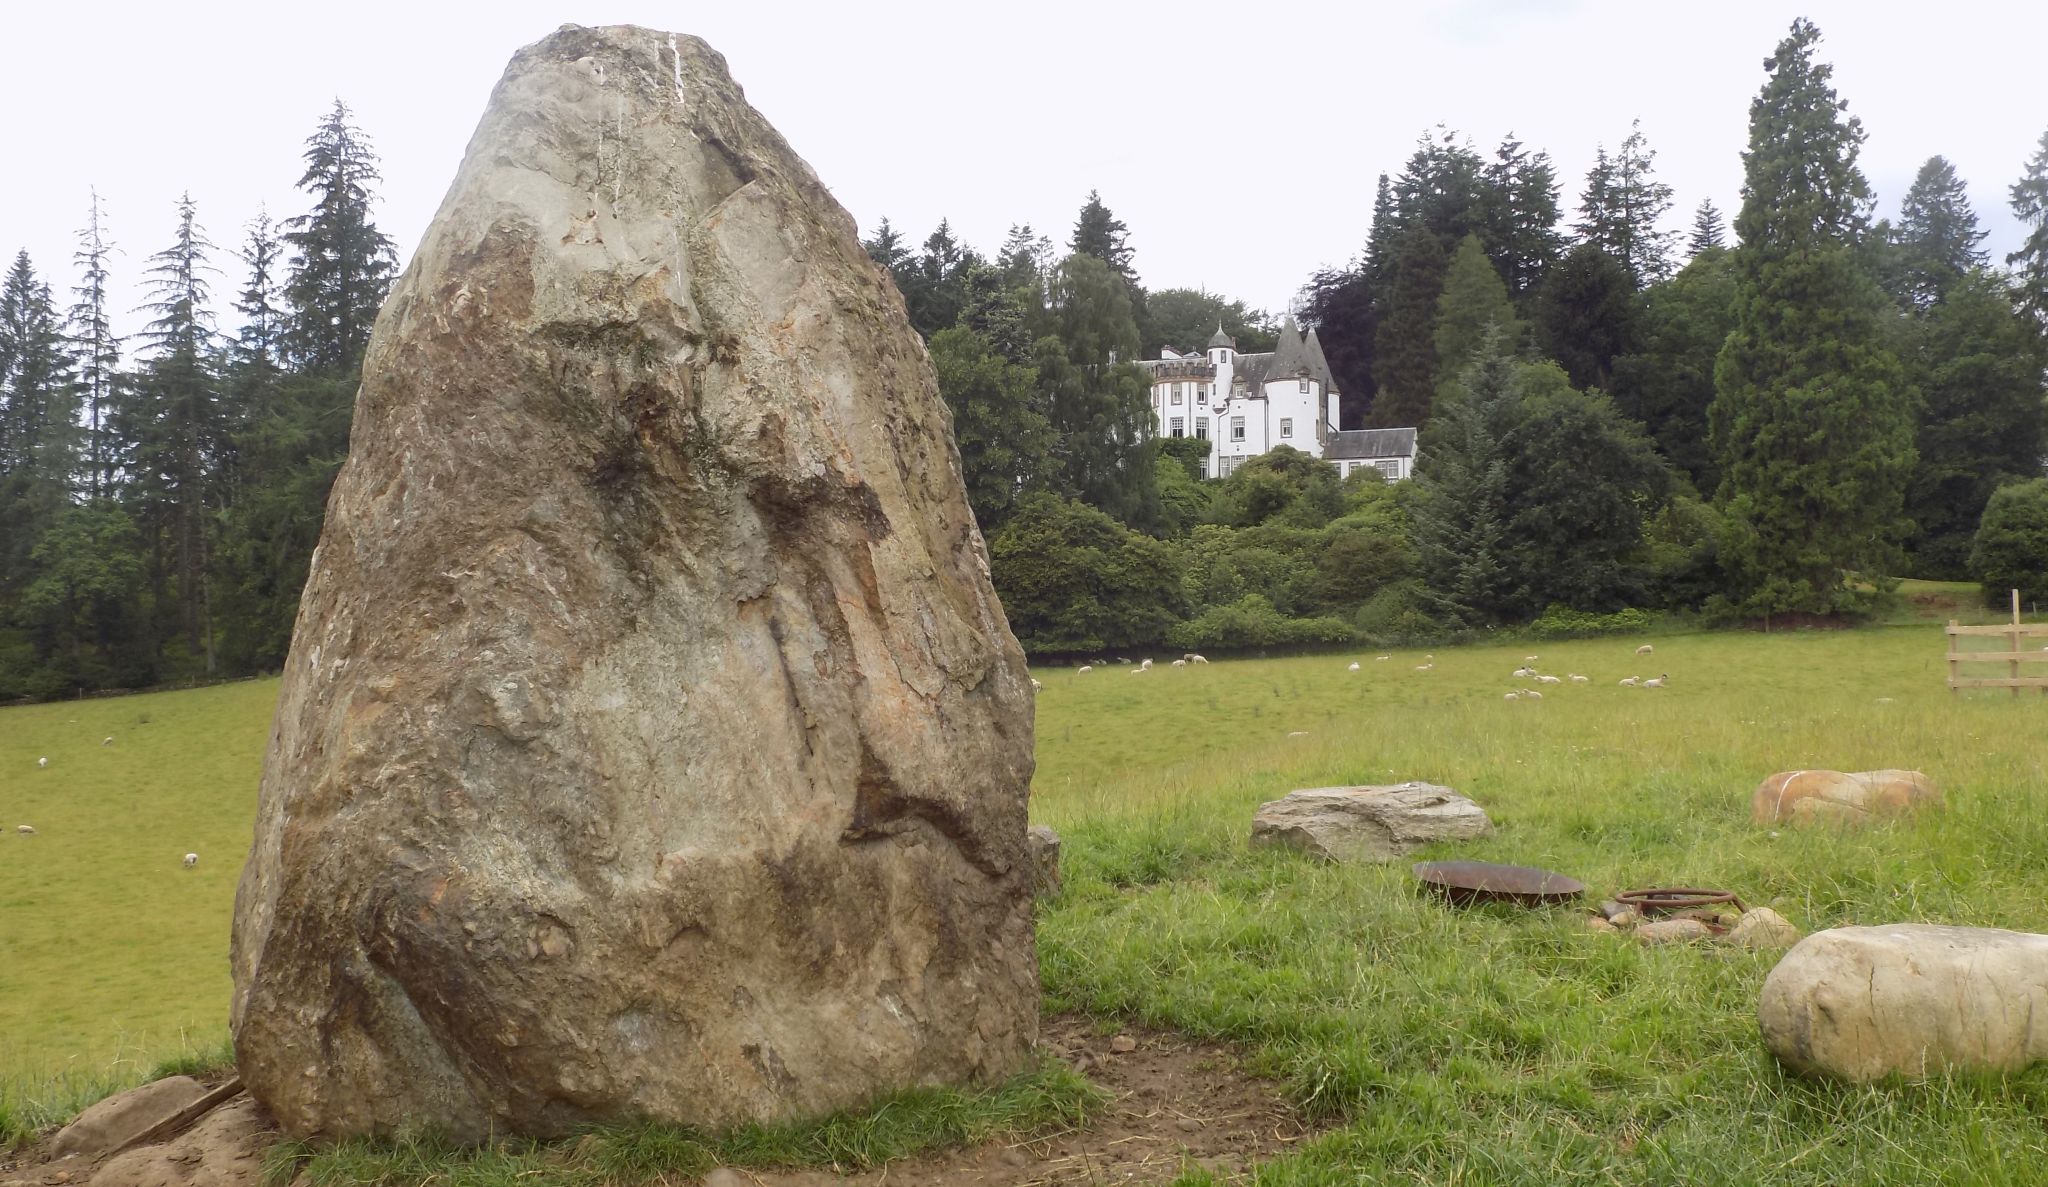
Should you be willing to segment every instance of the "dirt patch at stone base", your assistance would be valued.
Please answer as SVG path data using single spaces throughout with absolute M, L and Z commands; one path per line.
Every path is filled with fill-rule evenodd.
M 1310 1134 L 1271 1082 L 1247 1075 L 1231 1050 L 1174 1033 L 1133 1028 L 1107 1035 L 1091 1020 L 1057 1016 L 1042 1023 L 1041 1045 L 1074 1065 L 1113 1097 L 1086 1129 L 1029 1140 L 1003 1140 L 901 1160 L 875 1170 L 854 1175 L 734 1169 L 738 1182 L 763 1187 L 1046 1187 L 1069 1184 L 1138 1185 L 1168 1182 L 1188 1167 L 1201 1166 L 1223 1178 L 1240 1174 L 1258 1162 L 1278 1155 Z M 1133 1050 L 1117 1051 L 1119 1036 L 1136 1041 Z

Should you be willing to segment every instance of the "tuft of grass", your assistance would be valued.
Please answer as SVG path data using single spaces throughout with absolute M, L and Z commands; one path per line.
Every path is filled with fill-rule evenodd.
M 174 1075 L 188 1075 L 202 1078 L 215 1077 L 232 1070 L 234 1062 L 232 1044 L 223 1041 L 161 1053 L 153 1066 L 124 1055 L 97 1067 L 70 1065 L 38 1075 L 0 1078 L 0 1150 L 10 1150 L 28 1142 L 40 1132 L 61 1125 L 100 1100 L 143 1083 Z
M 359 1140 L 324 1146 L 288 1142 L 273 1148 L 265 1171 L 268 1182 L 280 1185 L 302 1177 L 306 1187 L 409 1187 L 432 1180 L 439 1187 L 506 1187 L 537 1182 L 552 1187 L 611 1187 L 616 1184 L 670 1181 L 669 1176 L 699 1176 L 720 1165 L 762 1169 L 806 1167 L 858 1172 L 934 1148 L 975 1143 L 1001 1136 L 1038 1137 L 1078 1128 L 1106 1101 L 1106 1095 L 1060 1061 L 1048 1059 L 1002 1085 L 988 1090 L 916 1089 L 891 1096 L 873 1108 L 839 1113 L 814 1122 L 747 1126 L 719 1133 L 651 1123 L 595 1128 L 563 1142 L 501 1141 L 467 1149 L 423 1134 L 385 1141 Z

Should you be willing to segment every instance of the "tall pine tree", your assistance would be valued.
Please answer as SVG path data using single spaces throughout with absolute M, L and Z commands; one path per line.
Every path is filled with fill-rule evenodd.
M 1467 235 L 1449 261 L 1444 286 L 1439 300 L 1433 340 L 1440 370 L 1450 376 L 1463 370 L 1483 343 L 1491 341 L 1509 354 L 1521 353 L 1525 331 L 1514 311 L 1505 287 L 1476 235 Z
M 1439 361 L 1434 343 L 1437 312 L 1448 264 L 1437 236 L 1420 221 L 1404 230 L 1394 252 L 1383 311 L 1377 327 L 1375 351 L 1376 395 L 1369 416 L 1370 425 L 1386 427 L 1420 427 L 1428 421 L 1436 385 Z
M 380 180 L 378 160 L 362 132 L 351 123 L 349 108 L 338 98 L 316 132 L 307 141 L 303 159 L 307 165 L 297 185 L 315 197 L 312 211 L 289 220 L 284 238 L 293 251 L 285 295 L 293 317 L 288 337 L 293 363 L 303 370 L 354 376 L 377 313 L 398 269 L 393 244 L 372 221 L 373 183 Z
M 1987 233 L 1980 229 L 1962 181 L 1946 158 L 1934 156 L 1923 164 L 1902 202 L 1899 223 L 1893 234 L 1898 291 L 1894 294 L 1906 308 L 1924 310 L 1936 303 L 1963 277 L 1986 264 L 1989 256 L 1980 247 Z
M 101 202 L 95 190 L 91 190 L 87 224 L 77 233 L 78 247 L 72 258 L 81 276 L 69 314 L 68 332 L 74 345 L 75 366 L 85 418 L 85 495 L 94 499 L 113 493 L 119 448 L 112 435 L 111 421 L 121 356 L 119 339 L 112 330 L 108 261 L 114 247 L 105 235 Z
M 69 352 L 47 283 L 39 279 L 25 249 L 18 254 L 0 284 L 0 612 L 19 595 L 30 569 L 30 553 L 67 506 L 80 473 L 77 389 L 71 372 Z
M 1726 245 L 1725 222 L 1721 212 L 1710 199 L 1704 199 L 1696 209 L 1687 245 L 1688 255 L 1695 258 L 1708 250 L 1723 249 Z
M 2021 179 L 2010 187 L 2009 196 L 2014 216 L 2030 228 L 2022 247 L 2006 256 L 2006 263 L 2015 269 L 2024 306 L 2044 327 L 2048 327 L 2048 132 L 2044 132 L 2035 153 L 2028 162 Z
M 1094 255 L 1077 251 L 1067 257 L 1051 278 L 1048 313 L 1054 332 L 1035 343 L 1033 358 L 1042 400 L 1053 434 L 1058 488 L 1130 524 L 1149 527 L 1157 515 L 1150 440 L 1156 431 L 1146 373 L 1136 365 L 1139 335 L 1127 288 L 1110 266 Z
M 1547 272 L 1563 254 L 1563 240 L 1556 227 L 1560 217 L 1556 172 L 1546 152 L 1529 152 L 1511 133 L 1503 142 L 1483 174 L 1488 187 L 1485 199 L 1485 247 L 1511 297 L 1520 300 L 1536 291 Z
M 1600 149 L 1581 200 L 1581 219 L 1575 226 L 1583 242 L 1602 248 L 1628 271 L 1639 289 L 1670 275 L 1670 247 L 1675 235 L 1659 225 L 1672 204 L 1671 187 L 1654 179 L 1655 150 L 1649 148 L 1638 120 L 1614 157 Z
M 1769 78 L 1752 105 L 1743 204 L 1738 220 L 1736 323 L 1717 361 L 1711 432 L 1722 473 L 1738 608 L 1752 615 L 1791 612 L 1830 614 L 1858 609 L 1868 600 L 1851 574 L 1880 579 L 1895 559 L 1903 487 L 1913 465 L 1912 402 L 1900 364 L 1883 342 L 1888 303 L 1859 260 L 1856 237 L 1866 228 L 1871 194 L 1856 161 L 1865 132 L 1831 87 L 1831 67 L 1813 60 L 1820 31 L 1802 17 L 1765 64 Z

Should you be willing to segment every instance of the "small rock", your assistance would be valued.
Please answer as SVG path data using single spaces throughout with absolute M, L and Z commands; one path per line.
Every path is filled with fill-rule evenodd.
M 1033 874 L 1033 893 L 1038 898 L 1055 898 L 1062 889 L 1062 877 L 1060 865 L 1061 839 L 1052 828 L 1042 825 L 1033 825 L 1027 829 L 1027 850 Z
M 1609 921 L 1618 929 L 1631 929 L 1636 927 L 1642 922 L 1643 918 L 1638 912 L 1630 908 L 1624 908 L 1617 913 L 1608 917 Z
M 1607 919 L 1597 914 L 1586 919 L 1586 926 L 1589 931 L 1608 933 L 1618 932 L 1616 926 Z
M 1713 934 L 1707 924 L 1697 919 L 1680 918 L 1661 920 L 1645 923 L 1635 928 L 1633 934 L 1639 941 L 1649 944 L 1661 944 L 1685 942 L 1709 938 Z
M 1202 1122 L 1193 1118 L 1183 1118 L 1176 1122 L 1176 1128 L 1184 1132 L 1195 1133 L 1202 1131 L 1204 1127 Z
M 1282 799 L 1261 804 L 1253 820 L 1251 842 L 1255 846 L 1288 846 L 1327 861 L 1383 861 L 1395 859 L 1433 841 L 1470 839 L 1491 834 L 1492 824 L 1478 804 L 1448 787 L 1418 782 L 1395 785 L 1332 787 L 1294 791 Z
M 1759 950 L 1789 948 L 1800 940 L 1804 933 L 1795 925 L 1770 908 L 1758 907 L 1746 912 L 1738 918 L 1726 937 L 1729 942 L 1742 947 Z
M 1597 909 L 1600 915 L 1610 921 L 1625 913 L 1632 913 L 1632 909 L 1615 900 L 1603 900 Z
M 204 1096 L 208 1090 L 197 1080 L 187 1076 L 172 1076 L 114 1095 L 91 1106 L 61 1130 L 51 1145 L 51 1155 L 59 1158 L 75 1154 L 95 1157 L 107 1153 L 141 1132 Z
M 1119 1034 L 1110 1040 L 1109 1049 L 1112 1053 L 1123 1054 L 1135 1051 L 1138 1045 L 1137 1040 L 1128 1034 Z

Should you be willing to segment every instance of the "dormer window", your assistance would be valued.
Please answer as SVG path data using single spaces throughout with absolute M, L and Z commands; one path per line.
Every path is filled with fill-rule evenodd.
M 1299 387 L 1299 392 L 1307 394 L 1310 390 L 1310 380 L 1305 376 L 1298 379 Z

